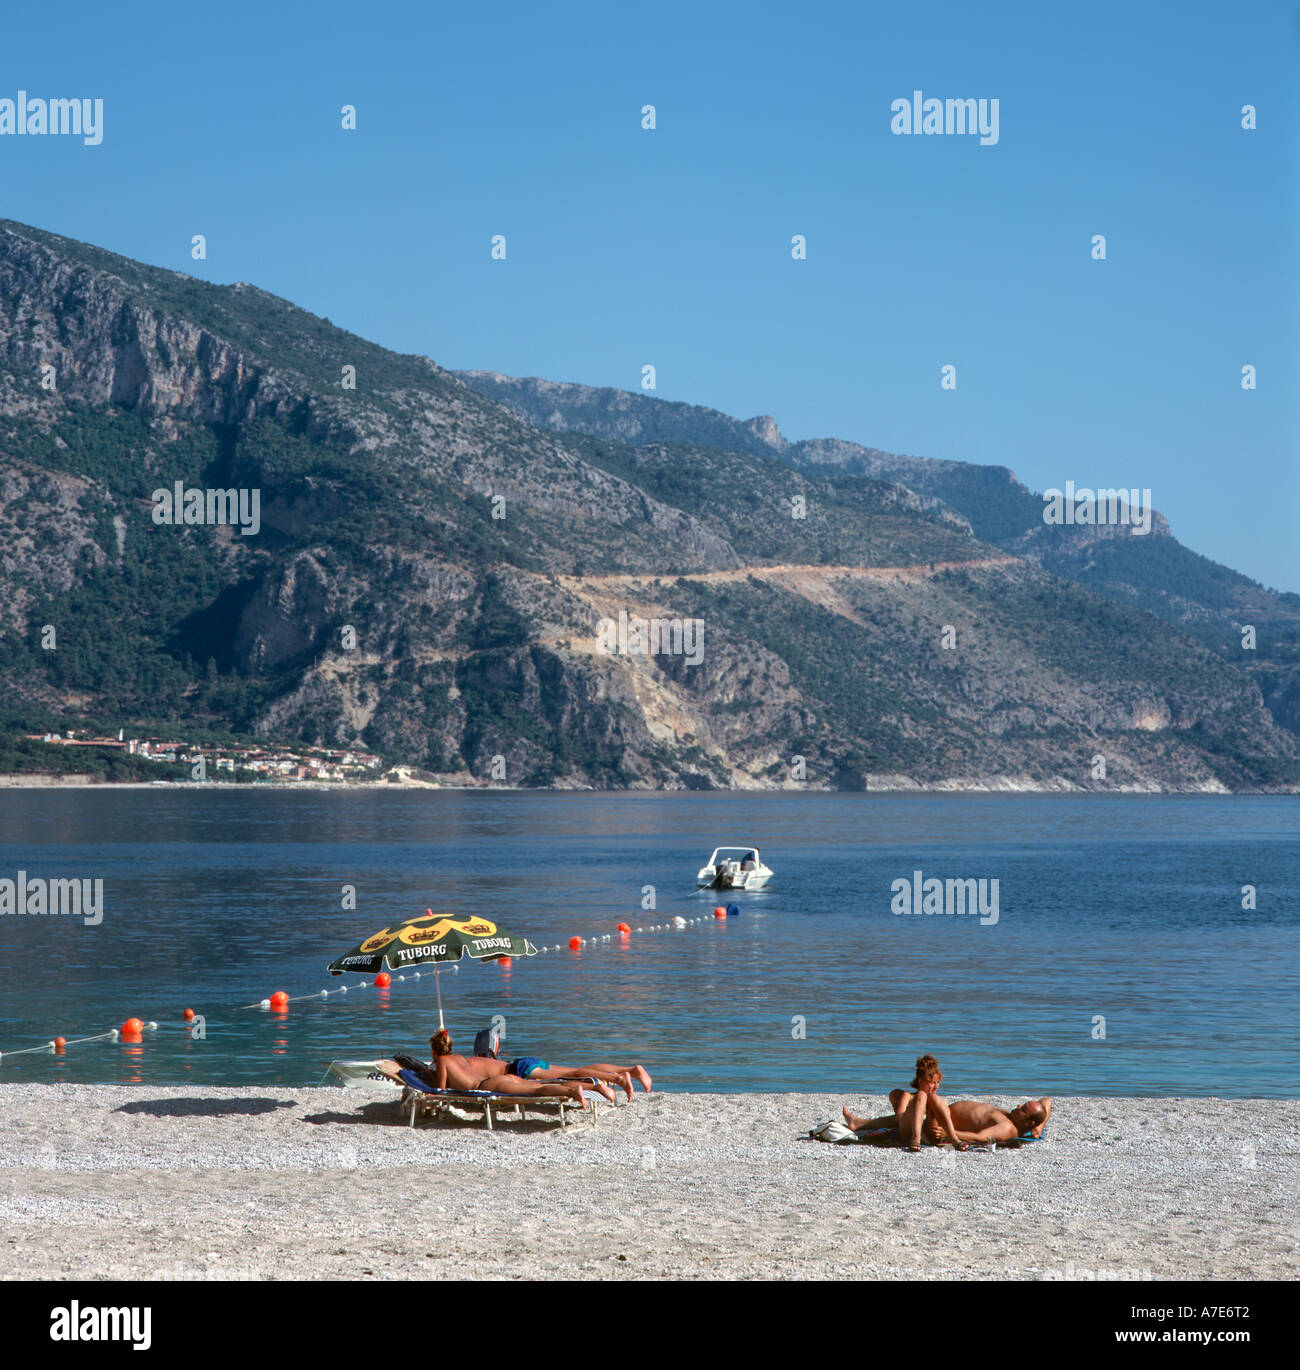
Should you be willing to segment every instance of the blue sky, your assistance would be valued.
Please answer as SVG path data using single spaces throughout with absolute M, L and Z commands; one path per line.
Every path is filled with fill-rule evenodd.
M 840 436 L 898 452 L 1006 464 L 1035 489 L 1065 484 L 1147 487 L 1183 542 L 1278 588 L 1300 590 L 1300 325 L 1297 318 L 1300 14 L 1295 4 L 846 4 L 351 4 L 232 4 L 180 13 L 174 4 L 72 5 L 7 13 L 0 95 L 103 97 L 104 143 L 90 148 L 71 138 L 0 137 L 3 215 L 218 281 L 250 280 L 382 344 L 460 366 L 637 389 L 643 364 L 657 367 L 658 394 L 746 416 L 772 412 L 788 437 Z M 917 89 L 939 98 L 998 98 L 1000 141 L 890 133 L 890 102 Z M 192 234 L 207 235 L 208 261 L 190 260 Z M 357 106 L 358 130 L 340 130 L 341 105 Z M 1107 261 L 1090 259 L 1092 234 L 1107 235 Z M 507 261 L 490 260 L 490 238 L 506 234 Z M 1241 391 L 1242 365 L 1258 367 L 1258 390 Z M 807 261 L 790 259 L 792 234 L 807 236 Z M 957 390 L 940 390 L 942 365 L 957 366 Z M 1258 107 L 1258 129 L 1241 129 L 1242 105 Z M 644 104 L 656 105 L 656 131 L 640 128 Z

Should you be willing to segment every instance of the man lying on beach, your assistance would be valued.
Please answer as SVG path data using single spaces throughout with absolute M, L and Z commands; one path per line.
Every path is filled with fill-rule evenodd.
M 650 1092 L 653 1080 L 640 1063 L 624 1066 L 601 1063 L 583 1067 L 552 1066 L 549 1062 L 535 1057 L 519 1057 L 506 1062 L 497 1057 L 499 1038 L 493 1029 L 485 1029 L 476 1036 L 475 1047 L 476 1055 L 468 1059 L 474 1067 L 483 1069 L 487 1075 L 496 1076 L 505 1073 L 524 1079 L 538 1081 L 597 1080 L 617 1085 L 624 1090 L 630 1101 L 633 1095 L 633 1081 L 639 1083 L 645 1092 Z
M 568 1097 L 587 1107 L 582 1091 L 584 1085 L 610 1102 L 614 1102 L 616 1096 L 606 1083 L 598 1078 L 586 1077 L 581 1081 L 545 1082 L 510 1073 L 508 1064 L 486 1057 L 467 1057 L 453 1052 L 451 1034 L 442 1029 L 430 1039 L 433 1056 L 433 1063 L 417 1072 L 424 1081 L 438 1089 L 469 1090 L 489 1090 L 496 1093 L 527 1096 Z
M 968 1144 L 1011 1141 L 1026 1134 L 1039 1139 L 1050 1116 L 1053 1099 L 1045 1097 L 1029 1100 L 1008 1111 L 975 1100 L 955 1100 L 948 1105 L 958 1140 Z M 843 1113 L 847 1126 L 856 1131 L 898 1126 L 898 1116 L 906 1109 L 908 1091 L 897 1089 L 890 1093 L 890 1103 L 896 1112 L 874 1119 L 859 1117 L 845 1107 Z M 934 1119 L 926 1118 L 923 1132 L 927 1141 L 937 1145 L 945 1140 Z

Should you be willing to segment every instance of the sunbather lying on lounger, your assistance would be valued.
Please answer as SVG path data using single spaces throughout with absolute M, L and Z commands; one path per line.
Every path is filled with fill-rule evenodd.
M 488 1058 L 469 1058 L 452 1052 L 452 1038 L 446 1030 L 440 1030 L 431 1040 L 433 1063 L 419 1072 L 421 1078 L 437 1089 L 468 1090 L 488 1090 L 494 1093 L 527 1096 L 568 1097 L 587 1107 L 582 1091 L 583 1084 L 612 1103 L 615 1097 L 608 1085 L 599 1079 L 553 1083 L 538 1081 L 510 1074 L 505 1070 L 483 1070 L 483 1065 L 498 1067 L 504 1064 Z
M 572 1097 L 582 1102 L 583 1083 L 612 1103 L 616 1097 L 605 1081 L 588 1075 L 579 1082 L 576 1077 L 569 1077 L 561 1081 L 536 1078 L 538 1066 L 545 1066 L 545 1062 L 521 1058 L 515 1062 L 502 1062 L 493 1057 L 478 1057 L 468 1058 L 451 1053 L 452 1039 L 448 1031 L 442 1030 L 430 1039 L 436 1087 L 445 1088 L 442 1077 L 473 1078 L 479 1082 L 469 1086 L 453 1083 L 451 1087 L 490 1089 L 498 1093 L 562 1096 Z
M 527 1080 L 548 1081 L 594 1079 L 617 1085 L 625 1091 L 629 1101 L 632 1097 L 634 1079 L 648 1093 L 652 1087 L 652 1079 L 641 1064 L 621 1066 L 604 1063 L 581 1067 L 554 1066 L 544 1060 L 534 1057 L 518 1057 L 508 1061 L 499 1059 L 497 1055 L 497 1037 L 486 1028 L 476 1039 L 476 1048 L 485 1047 L 488 1054 L 468 1058 L 471 1065 L 493 1075 L 508 1073 Z
M 973 1100 L 958 1100 L 950 1102 L 949 1109 L 958 1140 L 970 1144 L 1011 1141 L 1025 1135 L 1039 1138 L 1051 1114 L 1052 1098 L 1030 1099 L 1010 1111 Z M 897 1125 L 906 1090 L 894 1090 L 889 1100 L 896 1113 L 873 1119 L 859 1117 L 845 1107 L 843 1111 L 846 1123 L 854 1132 Z M 946 1140 L 928 1117 L 922 1127 L 926 1140 L 936 1144 Z

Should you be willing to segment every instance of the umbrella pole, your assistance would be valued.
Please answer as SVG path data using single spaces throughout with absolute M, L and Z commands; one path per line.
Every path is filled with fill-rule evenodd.
M 435 965 L 435 985 L 437 994 L 437 998 L 439 1018 L 439 1031 L 445 1030 L 440 991 L 440 983 L 439 968 Z

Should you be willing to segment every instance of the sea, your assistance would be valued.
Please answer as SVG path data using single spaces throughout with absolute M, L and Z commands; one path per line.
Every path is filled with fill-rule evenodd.
M 939 1057 L 946 1096 L 1021 1095 L 1300 1097 L 1300 797 L 972 794 L 620 793 L 346 789 L 207 788 L 196 786 L 0 790 L 0 880 L 102 880 L 102 918 L 0 915 L 0 1083 L 61 1081 L 162 1086 L 306 1085 L 321 1081 L 331 1060 L 364 1060 L 398 1051 L 426 1057 L 440 1001 L 458 1050 L 493 1021 L 505 1031 L 503 1054 L 541 1056 L 558 1065 L 643 1063 L 662 1090 L 836 1092 L 851 1101 L 908 1083 L 919 1053 Z M 377 987 L 370 976 L 330 977 L 325 966 L 371 934 L 426 911 L 488 919 L 539 948 L 507 965 L 470 963 Z M 774 874 L 764 891 L 724 897 L 696 887 L 696 871 L 718 844 L 755 845 Z M 933 880 L 983 882 L 984 912 L 912 910 Z M 132 1017 L 155 1024 L 136 1043 L 102 1036 Z M 291 996 L 284 1012 L 260 1007 L 278 991 Z

